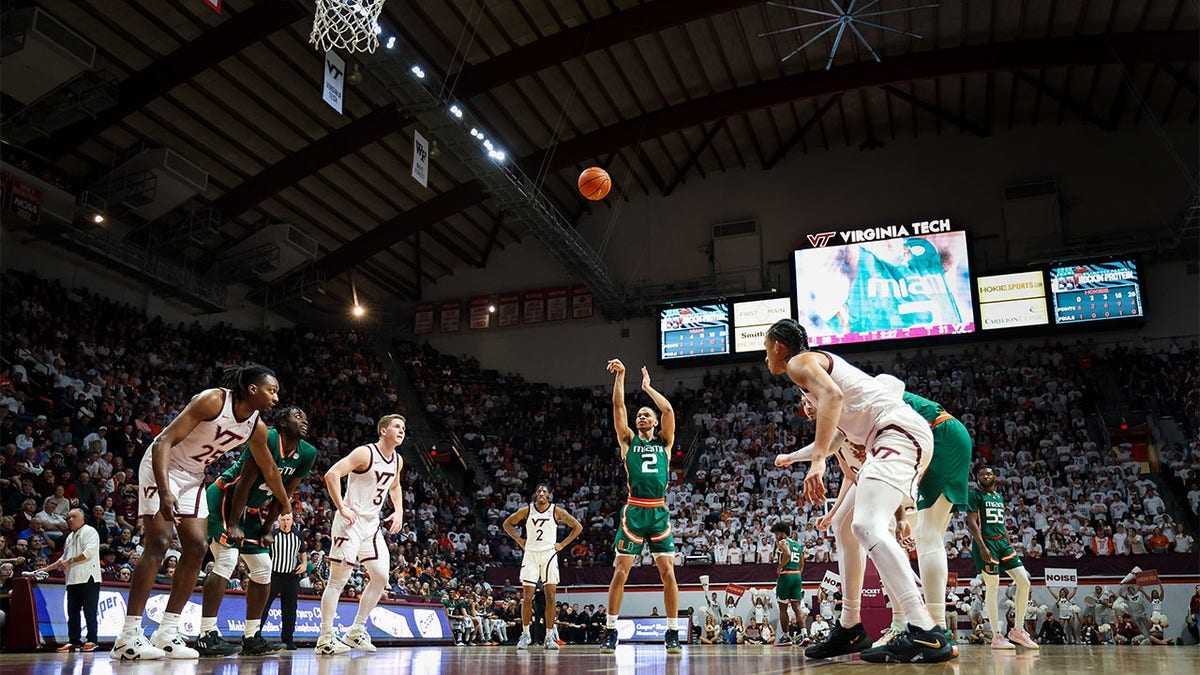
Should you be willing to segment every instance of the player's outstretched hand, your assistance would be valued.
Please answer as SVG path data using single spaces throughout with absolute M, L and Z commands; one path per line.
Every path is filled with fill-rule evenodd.
M 776 456 L 774 464 L 778 467 L 788 467 L 795 462 L 790 453 L 781 453 Z
M 814 463 L 805 478 L 804 483 L 804 495 L 808 504 L 817 504 L 825 500 L 826 490 L 823 480 L 823 476 L 825 471 L 825 467 L 823 463 Z
M 813 522 L 818 532 L 827 531 L 831 526 L 834 513 L 830 512 L 819 517 Z
M 608 372 L 623 376 L 627 369 L 619 359 L 613 359 L 608 361 L 606 368 L 607 368 Z
M 641 369 L 642 379 L 641 386 L 643 390 L 648 389 L 651 385 L 651 378 L 646 367 L 644 365 Z

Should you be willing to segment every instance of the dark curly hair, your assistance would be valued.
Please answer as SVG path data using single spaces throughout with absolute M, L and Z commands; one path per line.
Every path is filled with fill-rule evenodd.
M 248 387 L 252 385 L 261 385 L 266 378 L 275 378 L 276 376 L 273 370 L 265 366 L 257 364 L 249 364 L 245 366 L 233 366 L 225 369 L 221 380 L 221 386 L 232 391 L 235 401 L 243 400 L 248 394 Z
M 767 336 L 786 347 L 791 355 L 810 350 L 809 347 L 806 329 L 795 320 L 789 318 L 779 320 L 768 329 Z

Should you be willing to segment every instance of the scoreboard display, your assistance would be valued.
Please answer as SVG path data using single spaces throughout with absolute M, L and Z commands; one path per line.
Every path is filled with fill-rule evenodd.
M 659 309 L 660 360 L 665 361 L 729 355 L 730 351 L 730 325 L 729 304 L 722 303 L 679 307 L 667 307 Z
M 1144 317 L 1140 274 L 1136 262 L 1131 260 L 1106 262 L 1080 263 L 1050 268 L 1049 272 L 1055 324 L 1059 325 L 1083 322 L 1136 318 Z

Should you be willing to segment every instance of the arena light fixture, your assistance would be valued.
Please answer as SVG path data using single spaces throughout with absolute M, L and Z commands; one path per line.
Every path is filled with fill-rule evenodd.
M 95 212 L 91 217 L 91 221 L 96 224 L 103 224 L 106 219 L 104 215 L 99 212 Z
M 456 104 L 454 104 L 450 107 L 449 112 L 457 118 L 462 119 L 464 114 L 462 108 Z

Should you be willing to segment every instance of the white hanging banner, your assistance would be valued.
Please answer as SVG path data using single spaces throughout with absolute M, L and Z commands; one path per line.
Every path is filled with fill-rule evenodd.
M 326 52 L 324 75 L 323 100 L 341 115 L 343 109 L 343 94 L 345 70 L 345 61 L 332 50 Z
M 419 182 L 423 187 L 427 187 L 429 167 L 429 142 L 418 131 L 414 130 L 412 173 L 413 178 Z

